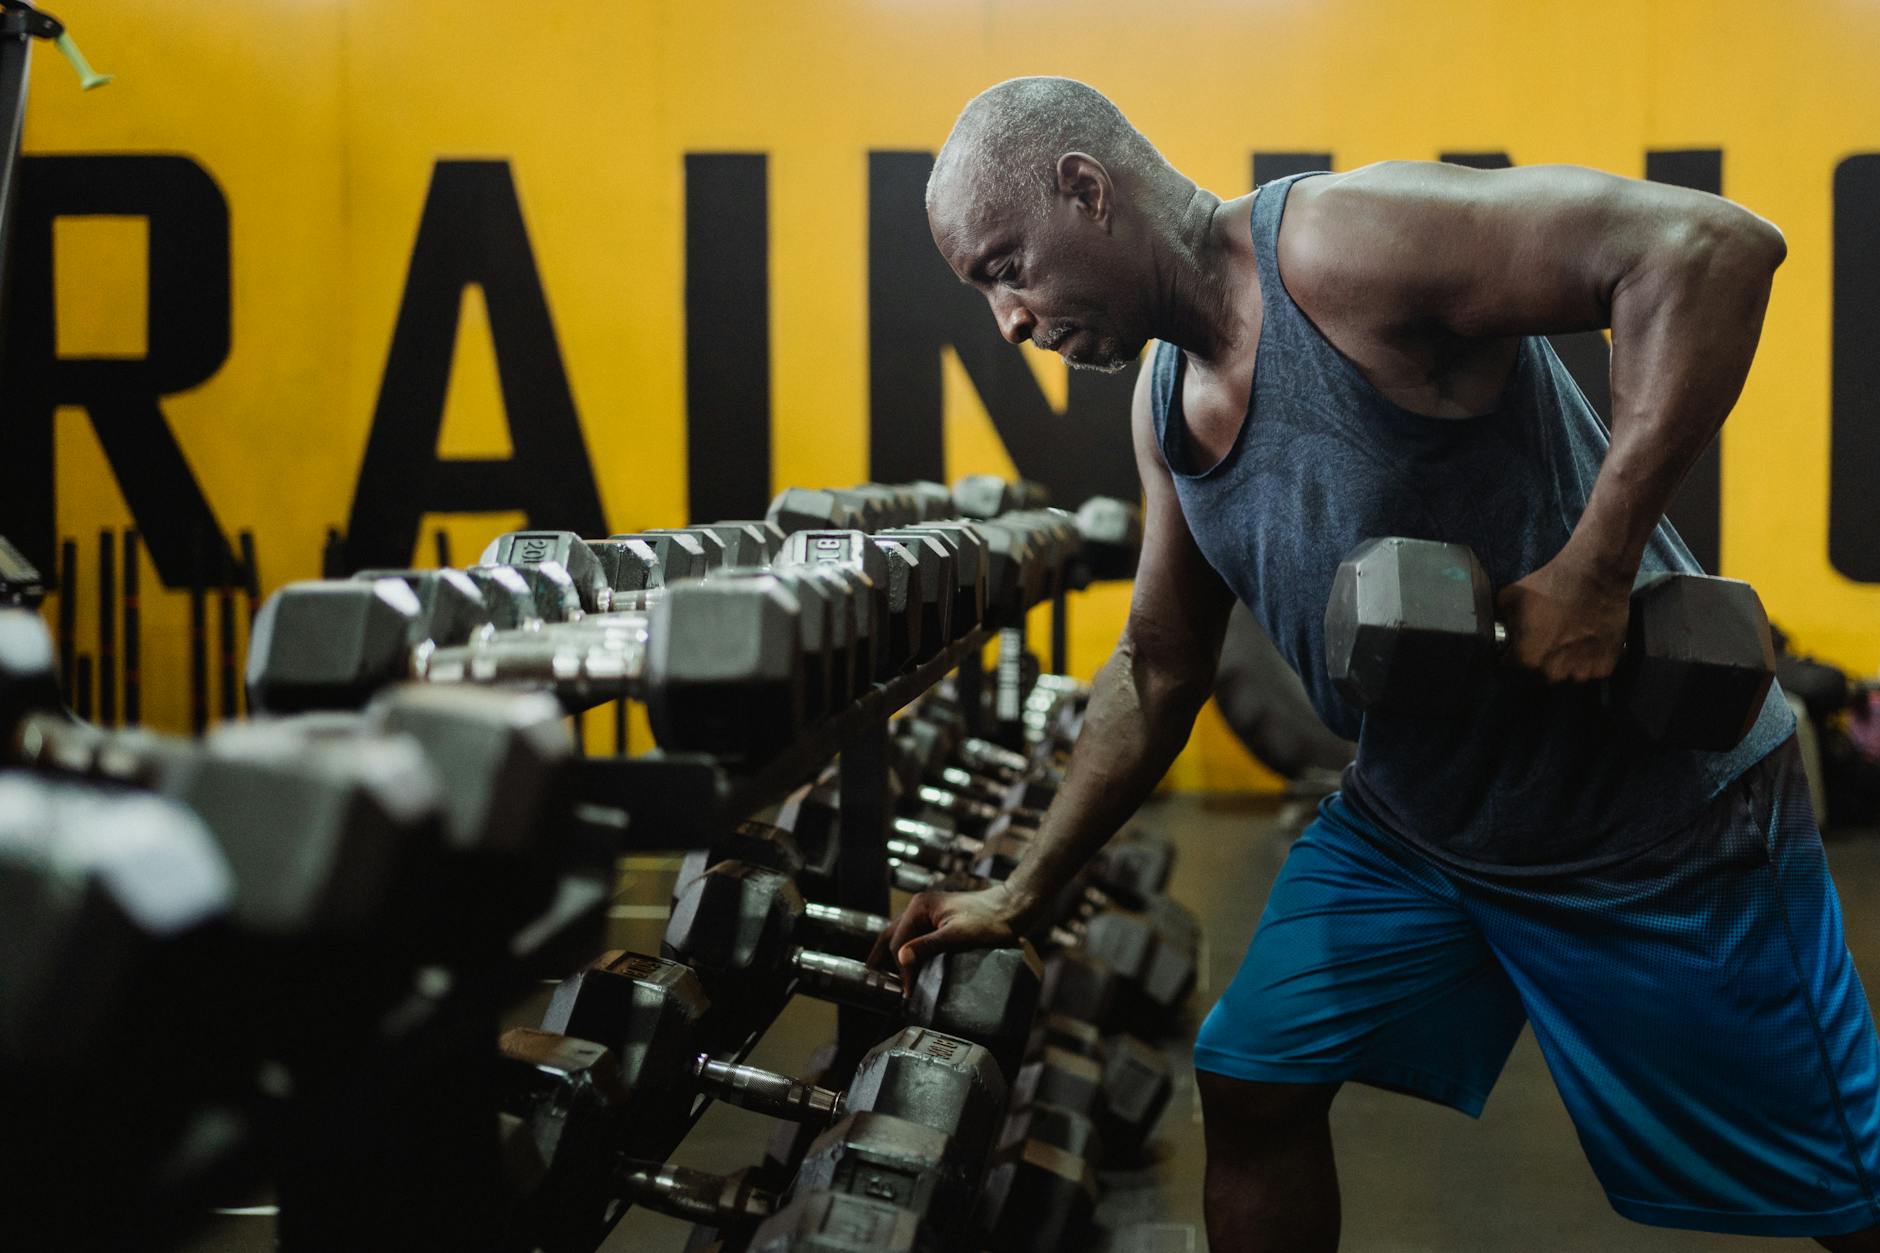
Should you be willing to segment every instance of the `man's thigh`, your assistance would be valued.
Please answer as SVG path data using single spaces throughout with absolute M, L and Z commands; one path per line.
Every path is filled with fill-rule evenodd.
M 1593 1168 L 1618 1212 L 1655 1225 L 1773 1236 L 1825 1236 L 1857 1231 L 1880 1222 L 1875 1183 L 1880 1164 L 1880 1058 L 1865 996 L 1843 941 L 1840 913 L 1800 767 L 1785 748 L 1719 797 L 1703 821 L 1628 864 L 1565 884 L 1520 886 L 1456 876 L 1473 916 L 1514 982 Z
M 1424 858 L 1363 833 L 1336 796 L 1295 842 L 1268 898 L 1260 923 L 1240 968 L 1203 1025 L 1195 1049 L 1196 1068 L 1235 1079 L 1266 1083 L 1323 1084 L 1354 1080 L 1409 1093 L 1478 1114 L 1524 1022 L 1520 1001 L 1452 884 Z

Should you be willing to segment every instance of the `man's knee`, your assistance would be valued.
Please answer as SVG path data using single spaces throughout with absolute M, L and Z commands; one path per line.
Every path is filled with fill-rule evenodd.
M 1207 1071 L 1196 1071 L 1207 1137 L 1211 1145 L 1222 1146 L 1232 1144 L 1255 1148 L 1265 1145 L 1282 1145 L 1304 1136 L 1323 1134 L 1329 1106 L 1338 1089 L 1338 1084 L 1299 1084 L 1246 1081 Z

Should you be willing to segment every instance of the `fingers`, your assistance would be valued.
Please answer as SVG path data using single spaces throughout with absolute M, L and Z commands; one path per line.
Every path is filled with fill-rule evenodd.
M 923 962 L 949 947 L 947 930 L 944 926 L 915 937 L 900 946 L 896 954 L 904 986 L 911 987 L 914 978 Z
M 869 957 L 869 964 L 878 968 L 886 969 L 899 949 L 909 941 L 933 927 L 929 894 L 923 893 L 915 896 L 890 926 L 878 935 Z

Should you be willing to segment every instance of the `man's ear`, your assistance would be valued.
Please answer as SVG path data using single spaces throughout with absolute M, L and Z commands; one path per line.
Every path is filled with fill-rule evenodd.
M 1107 230 L 1113 211 L 1114 186 L 1108 171 L 1096 158 L 1080 151 L 1062 154 L 1057 164 L 1058 195 L 1072 201 L 1075 207 L 1095 224 Z

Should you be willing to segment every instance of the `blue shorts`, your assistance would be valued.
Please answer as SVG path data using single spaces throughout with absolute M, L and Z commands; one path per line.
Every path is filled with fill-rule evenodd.
M 1880 1224 L 1880 1053 L 1867 1001 L 1844 942 L 1841 915 L 1793 740 L 1727 787 L 1693 824 L 1625 862 L 1568 878 L 1500 878 L 1455 868 L 1365 824 L 1335 795 L 1291 848 L 1241 968 L 1199 1032 L 1196 1067 L 1239 1080 L 1293 1083 L 1368 1082 L 1478 1115 L 1525 1021 L 1530 1023 L 1597 1177 L 1620 1215 L 1653 1225 L 1766 1236 L 1836 1236 Z

